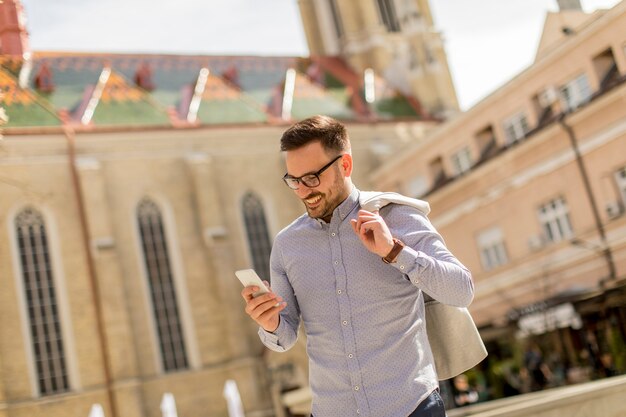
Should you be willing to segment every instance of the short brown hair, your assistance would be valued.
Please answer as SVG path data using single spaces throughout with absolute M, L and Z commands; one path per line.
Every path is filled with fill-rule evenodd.
M 284 132 L 281 138 L 281 151 L 288 151 L 297 149 L 311 142 L 319 140 L 324 150 L 330 153 L 333 151 L 344 152 L 350 149 L 350 144 L 346 128 L 343 124 L 332 118 L 327 116 L 318 115 L 303 120 L 294 124 Z

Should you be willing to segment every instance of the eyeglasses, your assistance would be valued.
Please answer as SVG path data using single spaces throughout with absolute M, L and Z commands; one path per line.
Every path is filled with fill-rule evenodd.
M 283 175 L 283 180 L 290 189 L 296 190 L 299 188 L 299 184 L 303 184 L 307 187 L 312 188 L 319 186 L 320 182 L 319 176 L 326 170 L 335 162 L 344 156 L 343 153 L 332 160 L 318 171 L 314 173 L 309 173 L 299 177 L 294 177 L 288 174 Z

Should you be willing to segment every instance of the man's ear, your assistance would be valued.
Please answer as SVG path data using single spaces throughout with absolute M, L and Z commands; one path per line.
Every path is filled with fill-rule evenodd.
M 341 170 L 345 177 L 350 177 L 353 169 L 353 160 L 351 154 L 347 153 L 342 157 L 340 164 L 340 166 Z

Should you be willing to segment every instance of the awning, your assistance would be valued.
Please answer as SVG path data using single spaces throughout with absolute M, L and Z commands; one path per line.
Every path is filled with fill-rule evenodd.
M 553 307 L 547 308 L 545 310 L 521 316 L 518 321 L 518 327 L 519 329 L 518 336 L 523 337 L 532 334 L 536 335 L 541 334 L 561 328 L 565 328 L 570 327 L 574 329 L 580 329 L 582 326 L 582 321 L 580 316 L 576 311 L 572 303 L 565 303 Z

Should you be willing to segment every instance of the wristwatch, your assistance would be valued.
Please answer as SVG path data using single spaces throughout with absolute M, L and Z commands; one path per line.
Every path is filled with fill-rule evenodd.
M 405 246 L 403 242 L 398 239 L 394 238 L 393 239 L 394 244 L 390 252 L 384 257 L 382 257 L 382 261 L 388 264 L 395 263 L 397 258 L 399 254 Z

